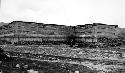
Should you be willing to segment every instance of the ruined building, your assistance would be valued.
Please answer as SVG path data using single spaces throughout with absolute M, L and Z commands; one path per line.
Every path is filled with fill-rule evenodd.
M 118 25 L 110 25 L 99 23 L 87 24 L 83 25 L 71 26 L 60 25 L 54 24 L 48 24 L 40 23 L 30 22 L 14 21 L 8 24 L 9 25 L 4 25 L 0 27 L 0 40 L 4 40 L 8 41 L 12 44 L 16 43 L 14 42 L 27 41 L 34 41 L 47 43 L 48 42 L 55 43 L 56 41 L 58 45 L 58 43 L 63 44 L 75 45 L 75 43 L 79 41 L 84 42 L 96 42 L 98 41 L 98 37 L 104 37 L 113 38 L 117 38 L 117 34 L 119 29 Z

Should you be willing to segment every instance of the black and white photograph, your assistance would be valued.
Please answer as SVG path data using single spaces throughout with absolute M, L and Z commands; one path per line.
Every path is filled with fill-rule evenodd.
M 125 73 L 125 0 L 0 0 L 0 73 Z

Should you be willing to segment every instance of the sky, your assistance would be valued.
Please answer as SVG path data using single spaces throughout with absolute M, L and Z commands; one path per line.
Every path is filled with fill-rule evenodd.
M 49 24 L 47 23 L 51 24 L 68 25 L 73 25 L 71 26 L 78 25 L 82 25 L 92 23 L 102 23 L 112 25 L 119 25 L 119 27 L 125 27 L 125 0 L 1 0 L 0 17 L 0 22 L 6 22 L 8 23 L 14 21 L 20 21 L 35 22 Z

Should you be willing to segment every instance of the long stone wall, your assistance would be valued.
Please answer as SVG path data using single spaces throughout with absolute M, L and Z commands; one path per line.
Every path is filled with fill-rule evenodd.
M 1 26 L 0 29 L 1 30 L 0 33 L 1 34 L 0 37 L 13 42 L 16 42 L 20 40 L 27 41 L 29 40 L 34 41 L 41 41 L 45 40 L 50 41 L 68 41 L 69 44 L 74 42 L 74 40 L 77 41 L 94 42 L 97 42 L 98 39 L 96 38 L 100 37 L 104 37 L 117 38 L 117 34 L 116 36 L 118 30 L 118 26 L 116 25 L 110 25 L 98 23 L 89 24 L 73 26 L 58 25 L 54 24 L 47 24 L 41 23 L 29 22 L 16 21 L 12 22 L 5 26 Z

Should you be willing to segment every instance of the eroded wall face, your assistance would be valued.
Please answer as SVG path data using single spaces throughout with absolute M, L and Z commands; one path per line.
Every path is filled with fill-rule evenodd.
M 98 37 L 102 37 L 117 38 L 116 33 L 117 29 L 116 28 L 118 27 L 112 26 L 101 24 L 87 24 L 83 26 L 84 25 L 76 26 L 68 26 L 52 24 L 46 24 L 40 23 L 42 24 L 23 22 L 14 22 L 12 23 L 11 23 L 5 26 L 3 26 L 0 28 L 1 32 L 0 31 L 1 36 L 0 34 L 1 39 L 9 41 L 13 42 L 12 43 L 20 41 L 41 41 L 41 42 L 45 41 L 49 41 L 54 42 L 54 41 L 63 42 L 64 44 L 75 45 L 75 43 L 84 42 L 96 42 L 98 41 Z

